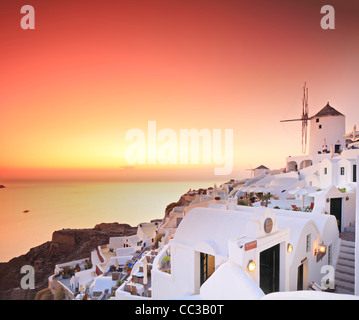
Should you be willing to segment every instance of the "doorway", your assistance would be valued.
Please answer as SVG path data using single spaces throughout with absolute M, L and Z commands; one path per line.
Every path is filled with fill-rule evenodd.
M 280 263 L 280 244 L 277 245 L 265 250 L 260 253 L 260 287 L 266 295 L 267 294 L 273 292 L 278 292 L 279 290 Z
M 339 232 L 341 232 L 342 211 L 342 198 L 331 198 L 330 201 L 330 214 L 335 216 L 337 220 Z
M 214 273 L 215 269 L 215 257 L 211 255 L 201 252 L 200 255 L 200 286 Z
M 298 268 L 297 285 L 297 289 L 298 291 L 303 290 L 303 283 L 304 273 L 304 269 L 303 271 L 304 267 L 302 263 Z

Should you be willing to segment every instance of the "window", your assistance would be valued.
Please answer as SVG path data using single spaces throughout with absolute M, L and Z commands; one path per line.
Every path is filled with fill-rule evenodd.
M 355 165 L 353 165 L 353 182 L 357 182 L 357 166 Z
M 306 252 L 309 252 L 311 247 L 311 234 L 308 234 L 306 238 Z
M 319 118 L 317 118 L 316 121 L 317 124 L 319 122 Z
M 345 169 L 346 168 L 342 167 L 340 169 L 340 175 L 344 175 L 345 173 Z
M 319 129 L 322 129 L 322 125 L 319 125 Z
M 326 167 L 324 169 L 324 175 L 327 175 L 328 171 Z

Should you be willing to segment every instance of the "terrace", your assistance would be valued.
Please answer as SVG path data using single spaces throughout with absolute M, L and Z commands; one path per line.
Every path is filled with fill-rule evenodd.
M 116 292 L 116 297 L 119 299 L 147 299 L 152 297 L 151 278 L 151 271 L 153 267 L 153 263 L 157 253 L 155 250 L 152 250 L 147 252 L 136 262 L 131 270 L 131 274 L 130 275 L 119 288 Z
M 82 260 L 74 261 L 59 265 L 57 265 L 55 269 L 55 274 L 51 278 L 51 282 L 53 281 L 59 283 L 67 291 L 74 296 L 81 291 L 85 287 L 91 284 L 96 277 L 97 276 L 92 265 L 91 261 L 87 259 Z

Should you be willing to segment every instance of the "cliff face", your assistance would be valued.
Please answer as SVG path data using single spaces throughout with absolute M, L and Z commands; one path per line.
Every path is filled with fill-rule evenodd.
M 169 213 L 173 210 L 174 207 L 181 206 L 187 206 L 193 201 L 195 197 L 194 196 L 182 195 L 178 201 L 176 202 L 171 203 L 166 207 L 165 212 L 165 216 L 164 218 L 168 217 Z
M 91 251 L 95 249 L 98 245 L 107 244 L 110 237 L 119 236 L 127 236 L 136 234 L 138 227 L 132 227 L 128 224 L 108 223 L 103 223 L 95 226 L 93 229 L 65 229 L 53 232 L 52 240 L 31 249 L 28 253 L 12 259 L 6 263 L 0 263 L 0 299 L 5 300 L 14 300 L 33 299 L 38 291 L 48 286 L 48 277 L 53 274 L 55 265 L 73 260 L 84 258 L 90 258 Z M 34 267 L 35 273 L 35 289 L 31 290 L 29 289 L 25 290 L 21 289 L 20 284 L 22 278 L 25 274 L 20 274 L 20 268 L 25 265 L 30 265 Z

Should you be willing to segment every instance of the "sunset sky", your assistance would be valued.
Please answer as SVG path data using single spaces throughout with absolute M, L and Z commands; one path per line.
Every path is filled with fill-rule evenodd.
M 147 133 L 148 121 L 156 121 L 158 130 L 169 128 L 179 134 L 179 129 L 234 129 L 234 168 L 233 173 L 220 179 L 237 178 L 250 174 L 245 169 L 263 164 L 273 169 L 284 167 L 287 155 L 301 155 L 301 123 L 279 123 L 283 119 L 301 117 L 302 87 L 306 81 L 309 88 L 309 109 L 312 116 L 329 102 L 331 106 L 346 115 L 347 132 L 351 131 L 354 124 L 359 125 L 359 1 L 355 1 L 225 0 L 117 0 L 89 1 L 1 0 L 0 5 L 0 151 L 0 182 L 13 179 L 91 178 L 96 179 L 162 179 L 213 178 L 213 165 L 152 165 L 130 166 L 123 155 L 130 143 L 125 141 L 126 132 L 135 127 Z M 31 4 L 35 10 L 35 30 L 24 30 L 20 28 L 21 6 Z M 335 8 L 335 30 L 324 30 L 320 28 L 321 7 L 328 4 Z

